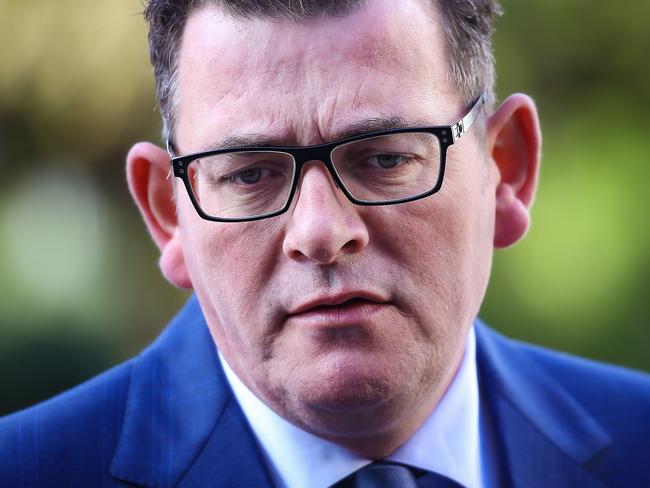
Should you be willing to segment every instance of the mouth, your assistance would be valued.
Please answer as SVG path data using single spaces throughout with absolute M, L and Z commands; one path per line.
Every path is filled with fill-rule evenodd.
M 344 295 L 321 297 L 298 306 L 288 314 L 288 318 L 293 322 L 306 326 L 319 327 L 340 327 L 364 324 L 372 320 L 375 315 L 389 306 L 389 302 L 380 297 L 364 293 L 350 293 Z
M 331 304 L 316 305 L 300 313 L 302 314 L 329 314 L 352 310 L 378 303 L 373 301 L 358 297 L 354 297 L 344 301 L 345 302 L 329 305 Z

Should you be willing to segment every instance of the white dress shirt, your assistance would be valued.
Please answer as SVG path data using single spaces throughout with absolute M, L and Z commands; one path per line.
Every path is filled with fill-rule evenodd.
M 487 488 L 487 479 L 493 478 L 493 470 L 482 461 L 481 451 L 489 450 L 490 440 L 481 435 L 479 392 L 475 348 L 475 336 L 473 326 L 469 332 L 462 362 L 451 384 L 432 413 L 406 443 L 386 459 L 445 475 L 468 488 Z M 359 456 L 338 445 L 302 430 L 279 416 L 248 389 L 227 364 L 224 358 L 219 354 L 220 359 L 231 387 L 261 447 L 274 482 L 278 488 L 327 487 L 368 464 L 372 461 Z

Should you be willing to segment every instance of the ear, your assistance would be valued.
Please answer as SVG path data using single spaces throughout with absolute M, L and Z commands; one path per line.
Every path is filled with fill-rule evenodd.
M 191 288 L 192 286 L 183 255 L 174 198 L 173 183 L 170 173 L 170 162 L 168 154 L 162 149 L 150 143 L 139 143 L 131 148 L 127 157 L 127 178 L 130 191 L 143 217 L 149 232 L 161 253 L 160 266 L 162 273 L 169 282 L 178 287 L 185 288 Z
M 530 211 L 537 185 L 541 153 L 541 135 L 536 107 L 532 99 L 524 94 L 516 94 L 509 97 L 488 119 L 486 132 L 488 149 L 500 175 L 500 180 L 496 190 L 496 210 L 494 244 L 498 248 L 507 247 L 516 243 L 526 234 L 530 224 Z

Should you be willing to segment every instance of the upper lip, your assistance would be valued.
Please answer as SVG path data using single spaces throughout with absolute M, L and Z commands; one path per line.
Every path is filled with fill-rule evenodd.
M 306 312 L 318 307 L 325 306 L 333 306 L 340 305 L 352 299 L 360 299 L 377 303 L 385 303 L 387 300 L 377 294 L 366 291 L 351 291 L 349 292 L 331 295 L 325 295 L 316 297 L 302 303 L 293 308 L 289 311 L 289 315 L 295 315 Z

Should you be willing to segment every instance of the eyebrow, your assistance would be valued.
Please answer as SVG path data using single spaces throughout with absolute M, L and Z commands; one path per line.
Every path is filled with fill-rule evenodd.
M 324 141 L 324 143 L 345 139 L 359 135 L 378 131 L 422 126 L 416 122 L 410 121 L 398 116 L 393 116 L 389 117 L 379 117 L 366 119 L 359 121 L 347 126 L 335 133 L 331 141 Z M 206 148 L 207 151 L 243 147 L 274 147 L 281 146 L 288 147 L 297 146 L 294 144 L 286 144 L 286 138 L 275 137 L 260 133 L 247 133 L 240 135 L 232 135 L 226 137 L 216 144 L 211 145 Z
M 410 127 L 416 127 L 421 124 L 412 121 L 408 121 L 398 116 L 394 116 L 390 117 L 382 117 L 366 119 L 355 123 L 346 127 L 341 131 L 337 133 L 334 140 L 343 139 L 371 132 L 394 129 L 398 129 Z

